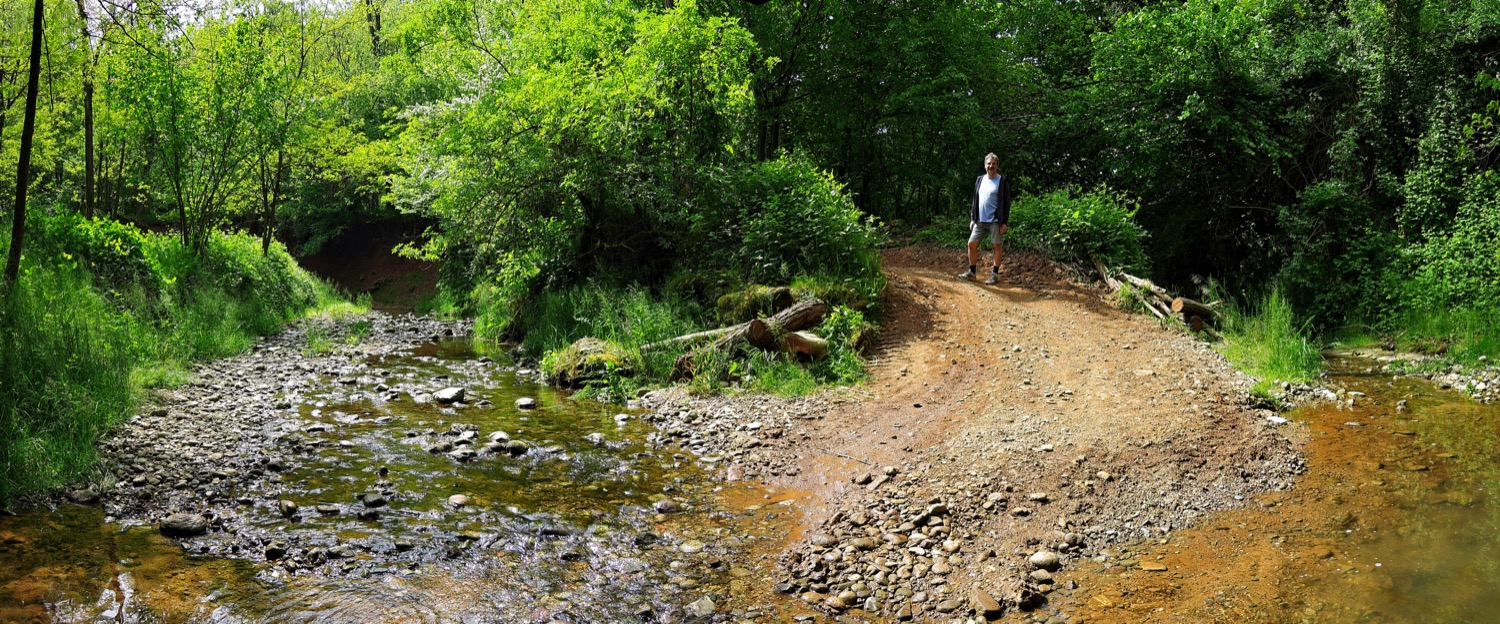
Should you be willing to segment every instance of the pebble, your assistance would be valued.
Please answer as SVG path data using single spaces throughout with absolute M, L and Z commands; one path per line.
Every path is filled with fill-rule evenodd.
M 433 399 L 440 404 L 452 404 L 464 401 L 466 394 L 466 389 L 461 387 L 448 387 L 433 393 Z
M 704 542 L 697 540 L 688 540 L 680 544 L 678 548 L 680 552 L 687 554 L 695 554 L 703 551 L 705 547 Z
M 537 402 L 535 398 L 528 397 L 517 398 L 514 404 L 517 409 L 527 410 L 534 409 L 537 407 Z
M 717 609 L 717 606 L 711 598 L 705 596 L 687 605 L 686 610 L 691 617 L 702 618 L 706 618 L 712 616 Z
M 983 588 L 975 587 L 971 589 L 970 601 L 975 610 L 982 615 L 989 616 L 999 615 L 1003 607 L 987 592 Z
M 470 501 L 469 497 L 463 494 L 454 494 L 448 498 L 447 503 L 451 506 L 457 508 L 467 506 Z

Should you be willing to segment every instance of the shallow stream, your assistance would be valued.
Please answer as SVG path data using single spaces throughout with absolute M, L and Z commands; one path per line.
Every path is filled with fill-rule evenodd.
M 425 621 L 524 622 L 677 621 L 718 617 L 775 617 L 770 578 L 773 557 L 795 520 L 784 496 L 746 487 L 718 488 L 696 456 L 648 442 L 651 427 L 629 411 L 592 402 L 576 402 L 504 364 L 475 354 L 464 340 L 446 340 L 395 353 L 353 354 L 338 374 L 279 400 L 278 406 L 299 416 L 278 420 L 264 474 L 225 488 L 226 508 L 210 518 L 220 530 L 175 542 L 147 522 L 106 517 L 99 507 L 64 504 L 0 520 L 0 622 L 402 622 Z M 444 385 L 467 389 L 461 402 L 446 404 L 433 395 Z M 520 399 L 535 400 L 535 408 L 517 406 Z
M 1289 413 L 1288 435 L 1304 437 L 1308 469 L 1291 490 L 1262 494 L 1244 508 L 1216 514 L 1165 539 L 1132 544 L 1113 550 L 1108 561 L 1082 564 L 1066 577 L 1079 588 L 1057 596 L 1058 610 L 1096 622 L 1500 622 L 1500 499 L 1500 405 L 1476 403 L 1457 390 L 1442 390 L 1424 380 L 1392 376 L 1382 361 L 1345 354 L 1330 357 L 1327 385 L 1337 393 L 1331 399 Z

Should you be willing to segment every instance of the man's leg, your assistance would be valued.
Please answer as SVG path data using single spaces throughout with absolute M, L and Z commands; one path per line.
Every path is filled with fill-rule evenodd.
M 992 269 L 989 276 L 986 280 L 986 284 L 993 285 L 999 283 L 999 268 L 1003 253 L 1002 246 L 999 240 L 1000 232 L 998 224 L 992 232 L 993 260 Z
M 958 276 L 961 279 L 970 280 L 975 279 L 978 260 L 978 246 L 982 233 L 982 228 L 976 223 L 971 226 L 971 232 L 968 242 L 968 254 L 969 266 L 967 270 Z

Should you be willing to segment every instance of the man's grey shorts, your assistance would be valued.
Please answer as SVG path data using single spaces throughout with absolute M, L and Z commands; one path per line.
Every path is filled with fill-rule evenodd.
M 1001 224 L 990 222 L 980 222 L 975 224 L 967 243 L 974 244 L 981 242 L 985 234 L 989 233 L 993 245 L 997 245 L 1001 244 Z

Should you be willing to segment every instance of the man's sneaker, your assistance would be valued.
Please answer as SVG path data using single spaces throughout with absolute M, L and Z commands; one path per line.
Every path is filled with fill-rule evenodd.
M 975 270 L 967 270 L 957 276 L 959 279 L 964 280 L 972 281 L 976 276 Z
M 998 272 L 991 272 L 991 273 L 984 283 L 987 285 L 994 285 L 998 284 L 999 280 L 999 276 Z

